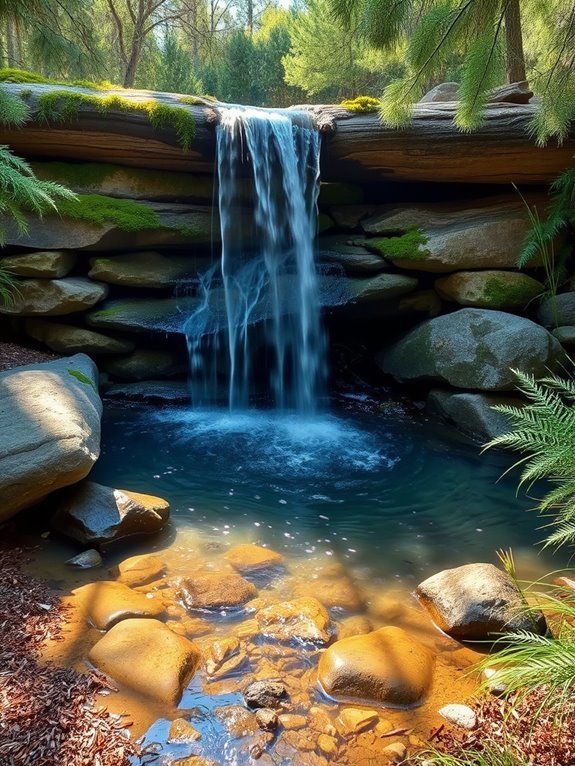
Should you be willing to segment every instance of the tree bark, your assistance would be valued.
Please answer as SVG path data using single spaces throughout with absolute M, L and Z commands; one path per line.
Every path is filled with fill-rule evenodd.
M 509 83 L 519 82 L 527 80 L 522 35 L 520 8 L 520 0 L 507 0 L 505 12 L 506 47 L 507 69 L 507 77 Z

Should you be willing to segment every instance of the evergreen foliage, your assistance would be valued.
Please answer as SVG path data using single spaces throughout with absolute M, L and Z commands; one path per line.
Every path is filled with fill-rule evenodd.
M 513 430 L 490 441 L 485 448 L 502 447 L 527 454 L 514 465 L 523 467 L 518 486 L 530 488 L 537 480 L 550 479 L 556 486 L 540 500 L 538 508 L 545 518 L 550 519 L 546 525 L 549 530 L 545 539 L 545 546 L 572 545 L 575 541 L 575 406 L 575 382 L 551 375 L 537 382 L 532 376 L 516 370 L 519 390 L 530 400 L 525 407 L 498 405 L 493 408 L 507 417 Z

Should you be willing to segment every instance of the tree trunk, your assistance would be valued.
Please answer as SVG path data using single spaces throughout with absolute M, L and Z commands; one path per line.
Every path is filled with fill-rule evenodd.
M 521 24 L 520 7 L 520 0 L 507 0 L 505 11 L 507 74 L 508 83 L 518 82 L 526 80 L 526 73 Z
M 7 64 L 9 68 L 21 68 L 20 51 L 19 39 L 17 25 L 16 21 L 13 19 L 7 19 L 6 26 L 7 58 Z

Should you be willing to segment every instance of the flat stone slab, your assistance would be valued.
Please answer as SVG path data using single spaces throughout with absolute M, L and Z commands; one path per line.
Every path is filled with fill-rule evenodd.
M 187 279 L 191 279 L 204 272 L 209 268 L 210 260 L 209 256 L 169 256 L 153 251 L 139 252 L 107 257 L 98 257 L 90 259 L 90 265 L 89 278 L 110 284 L 149 288 L 164 288 L 171 287 Z
M 74 252 L 62 250 L 49 250 L 3 257 L 0 264 L 16 276 L 48 279 L 65 277 L 75 265 L 77 257 Z
M 55 316 L 64 315 L 87 310 L 106 297 L 108 290 L 107 286 L 81 277 L 49 280 L 41 279 L 30 279 L 18 281 L 17 289 L 11 302 L 0 306 L 0 313 L 9 315 L 32 316 Z
M 83 353 L 92 355 L 105 354 L 123 354 L 130 353 L 135 347 L 131 341 L 116 338 L 88 329 L 41 319 L 30 319 L 25 320 L 25 331 L 34 339 L 43 343 L 54 352 L 66 354 Z
M 100 447 L 100 422 L 102 406 L 97 387 L 98 372 L 93 362 L 86 355 L 77 355 L 67 359 L 15 368 L 0 374 L 0 514 L 0 521 L 9 518 L 22 509 L 32 505 L 55 490 L 75 483 L 86 477 L 99 455 Z

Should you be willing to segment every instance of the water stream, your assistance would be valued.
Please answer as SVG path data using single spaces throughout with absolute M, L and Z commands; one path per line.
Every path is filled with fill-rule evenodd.
M 316 407 L 318 393 L 325 380 L 325 343 L 320 323 L 317 278 L 315 270 L 313 243 L 315 234 L 319 180 L 319 136 L 308 115 L 299 113 L 241 107 L 223 109 L 217 131 L 219 208 L 222 242 L 221 262 L 202 277 L 203 301 L 186 322 L 194 405 L 210 405 L 222 399 L 222 387 L 226 388 L 230 410 L 241 410 L 249 405 L 256 391 L 263 390 L 277 409 L 311 413 Z M 241 205 L 246 195 L 246 182 L 253 199 L 253 210 L 247 220 Z M 226 328 L 223 342 L 221 329 Z

